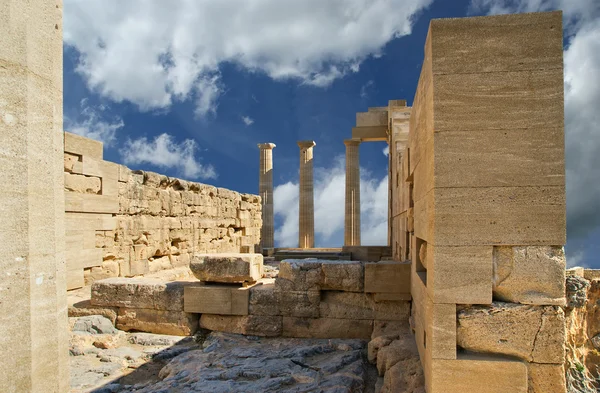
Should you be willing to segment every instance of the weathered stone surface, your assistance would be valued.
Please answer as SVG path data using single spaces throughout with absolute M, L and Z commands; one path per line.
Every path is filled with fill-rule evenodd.
M 200 318 L 200 327 L 210 330 L 221 332 L 249 335 L 271 337 L 276 336 L 280 336 L 282 331 L 282 317 L 278 316 L 256 316 L 252 315 L 244 316 L 229 316 L 209 314 L 203 314 Z
M 363 360 L 364 342 L 359 340 L 307 340 L 246 337 L 212 332 L 205 341 L 203 350 L 190 351 L 176 357 L 159 372 L 160 380 L 153 384 L 124 387 L 119 392 L 153 393 L 164 392 L 189 392 L 193 391 L 221 393 L 240 392 L 252 393 L 279 392 L 361 393 L 365 391 L 371 366 Z
M 85 193 L 94 194 L 98 194 L 101 189 L 101 179 L 98 177 L 94 177 L 68 173 L 65 172 L 64 176 L 65 186 L 65 190 L 73 192 Z
M 262 254 L 243 254 L 223 253 L 221 254 L 194 254 L 191 262 L 190 267 L 195 276 L 201 281 L 228 283 L 255 282 L 261 278 L 263 267 L 263 258 Z
M 544 364 L 528 363 L 528 372 L 529 388 L 528 393 L 566 393 L 567 391 L 564 366 L 563 364 Z
M 184 288 L 184 311 L 192 313 L 197 313 L 202 314 L 206 313 L 210 314 L 233 315 L 248 315 L 249 305 L 249 288 L 230 285 L 205 285 L 202 283 L 196 283 L 196 285 L 189 285 Z
M 180 311 L 175 311 L 148 309 L 139 309 L 121 308 L 117 318 L 116 327 L 121 330 L 128 331 L 138 331 L 159 334 L 186 336 L 194 334 L 198 327 L 198 314 L 187 313 Z
M 496 302 L 489 306 L 475 306 L 461 310 L 458 314 L 457 339 L 457 345 L 469 351 L 514 356 L 529 362 L 563 364 L 565 354 L 565 322 L 564 313 L 561 308 L 554 306 L 535 306 Z
M 249 305 L 249 315 L 281 315 L 275 291 L 275 286 L 273 282 L 261 284 L 250 288 Z
M 418 357 L 412 357 L 405 360 L 401 360 L 387 370 L 384 376 L 382 385 L 379 393 L 425 393 L 423 369 L 419 360 Z
M 508 246 L 506 247 L 495 247 L 493 257 L 495 273 L 493 291 L 494 298 L 503 301 L 517 303 L 543 305 L 558 305 L 562 306 L 566 305 L 565 294 L 565 273 L 566 263 L 563 247 L 537 246 Z
M 321 289 L 328 290 L 334 290 L 354 292 L 362 292 L 364 287 L 364 265 L 358 261 L 324 261 L 322 265 L 322 278 Z
M 399 338 L 399 335 L 387 335 L 385 336 L 379 336 L 369 341 L 368 346 L 367 359 L 368 357 L 369 362 L 376 364 L 377 360 L 377 354 L 380 349 L 388 345 L 393 341 Z
M 371 338 L 372 340 L 379 336 L 394 335 L 400 334 L 406 332 L 409 328 L 409 323 L 404 320 L 374 320 L 373 332 Z
M 374 320 L 392 320 L 403 321 L 407 322 L 410 314 L 410 302 L 404 301 L 383 301 L 374 303 Z
M 128 335 L 127 340 L 129 343 L 144 346 L 171 346 L 175 345 L 183 340 L 186 340 L 186 338 L 180 336 L 146 333 L 132 333 Z
M 117 307 L 100 307 L 92 306 L 89 299 L 84 301 L 78 302 L 68 307 L 68 317 L 80 317 L 94 315 L 100 315 L 110 320 L 113 325 L 115 324 L 117 315 L 118 309 Z
M 374 308 L 375 304 L 372 298 L 366 293 L 348 292 L 322 291 L 322 300 L 320 304 L 320 315 L 324 318 L 346 319 L 363 320 L 373 320 L 375 315 Z
M 305 260 L 285 260 L 280 263 L 279 269 L 279 275 L 276 279 L 275 284 L 276 288 L 283 291 L 306 291 L 310 290 L 317 291 L 320 289 L 322 280 L 322 261 L 312 260 L 309 259 Z
M 410 359 L 418 358 L 418 352 L 414 338 L 412 335 L 404 335 L 392 341 L 387 345 L 380 348 L 377 354 L 377 368 L 380 376 L 383 376 L 392 367 L 399 362 Z
M 354 338 L 369 339 L 372 333 L 373 327 L 373 320 L 367 320 L 336 319 L 330 318 L 307 318 L 283 317 L 283 324 L 282 337 L 313 338 Z
M 183 302 L 184 286 L 189 285 L 194 285 L 194 282 L 179 281 L 177 282 L 165 282 L 161 280 L 148 278 L 111 278 L 95 282 L 92 286 L 91 291 L 92 294 L 91 301 L 92 306 L 104 306 L 160 310 L 179 311 L 183 311 Z
M 280 314 L 284 316 L 301 317 L 319 317 L 320 301 L 321 296 L 319 291 L 283 291 L 275 290 L 276 308 L 279 309 Z
M 579 308 L 585 306 L 590 286 L 590 282 L 582 277 L 576 276 L 568 276 L 566 279 L 566 289 L 567 307 L 572 308 Z
M 89 316 L 84 316 L 76 318 L 70 318 L 70 322 L 72 321 L 73 324 L 72 331 L 85 332 L 92 334 L 116 334 L 117 332 L 111 320 L 108 319 L 100 315 L 91 315 Z

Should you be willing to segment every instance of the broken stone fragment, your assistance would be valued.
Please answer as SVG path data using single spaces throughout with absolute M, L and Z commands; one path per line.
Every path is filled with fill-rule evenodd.
M 495 247 L 493 255 L 494 271 L 493 293 L 494 299 L 508 302 L 539 305 L 555 305 L 562 306 L 566 305 L 565 294 L 565 274 L 566 262 L 563 248 L 550 246 L 510 246 L 506 247 Z
M 263 267 L 263 256 L 260 254 L 249 254 L 224 253 L 220 254 L 195 254 L 190 264 L 190 268 L 195 276 L 201 281 L 208 282 L 232 283 L 255 282 L 261 278 Z
M 464 349 L 475 352 L 507 355 L 516 357 L 530 362 L 563 364 L 565 354 L 565 318 L 563 310 L 559 307 L 553 306 L 535 306 L 496 302 L 489 306 L 473 306 L 459 311 L 457 318 L 457 345 Z

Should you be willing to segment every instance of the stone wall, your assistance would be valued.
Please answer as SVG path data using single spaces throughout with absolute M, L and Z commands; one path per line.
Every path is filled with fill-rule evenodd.
M 565 202 L 562 43 L 562 16 L 560 12 L 454 19 L 432 20 L 425 45 L 425 56 L 412 109 L 390 104 L 391 238 L 393 257 L 398 260 L 411 260 L 412 325 L 424 370 L 427 392 L 471 391 L 484 392 L 565 392 L 565 258 L 562 246 L 565 242 Z
M 567 347 L 565 367 L 569 391 L 595 391 L 600 388 L 600 270 L 576 268 L 569 270 L 566 283 L 567 297 L 567 306 L 565 310 L 566 317 Z
M 64 163 L 66 227 L 66 253 L 69 289 L 77 288 L 102 278 L 139 276 L 148 273 L 189 264 L 190 256 L 195 252 L 253 252 L 260 241 L 261 213 L 259 197 L 199 183 L 190 182 L 150 172 L 132 171 L 127 167 L 103 160 L 103 143 L 65 132 Z

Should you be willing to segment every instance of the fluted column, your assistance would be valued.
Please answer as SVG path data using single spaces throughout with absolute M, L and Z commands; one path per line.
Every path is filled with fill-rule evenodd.
M 314 248 L 314 205 L 313 182 L 313 147 L 317 144 L 313 141 L 299 141 L 298 144 L 300 148 L 300 173 L 299 196 L 299 248 Z
M 260 150 L 259 179 L 259 195 L 261 196 L 262 212 L 261 247 L 264 248 L 274 248 L 274 224 L 273 201 L 273 170 L 272 149 L 277 146 L 272 143 L 257 144 Z
M 346 162 L 345 207 L 344 243 L 344 246 L 359 246 L 361 242 L 360 237 L 360 178 L 359 153 L 360 139 L 349 139 L 344 141 L 346 148 Z

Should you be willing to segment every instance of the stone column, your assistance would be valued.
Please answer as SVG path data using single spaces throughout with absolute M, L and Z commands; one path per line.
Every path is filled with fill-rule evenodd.
M 274 247 L 274 224 L 273 201 L 273 170 L 272 149 L 277 146 L 272 143 L 266 143 L 262 144 L 258 144 L 260 151 L 259 176 L 259 195 L 261 196 L 262 214 L 261 245 L 262 249 Z
M 68 392 L 69 386 L 68 327 L 67 318 L 64 209 L 64 167 L 63 101 L 62 0 L 5 0 L 0 3 L 0 151 L 0 176 L 4 181 L 4 187 L 0 195 L 0 214 L 3 219 L 0 235 L 0 254 L 2 258 L 0 276 L 0 346 L 3 354 L 0 358 L 0 390 L 7 392 Z
M 300 171 L 299 194 L 299 248 L 314 248 L 314 205 L 313 182 L 313 147 L 317 144 L 313 141 L 299 141 L 298 145 L 300 148 Z
M 360 178 L 359 155 L 360 139 L 349 139 L 344 141 L 346 148 L 346 163 L 345 196 L 345 214 L 344 237 L 344 246 L 359 246 L 361 242 L 360 239 Z

